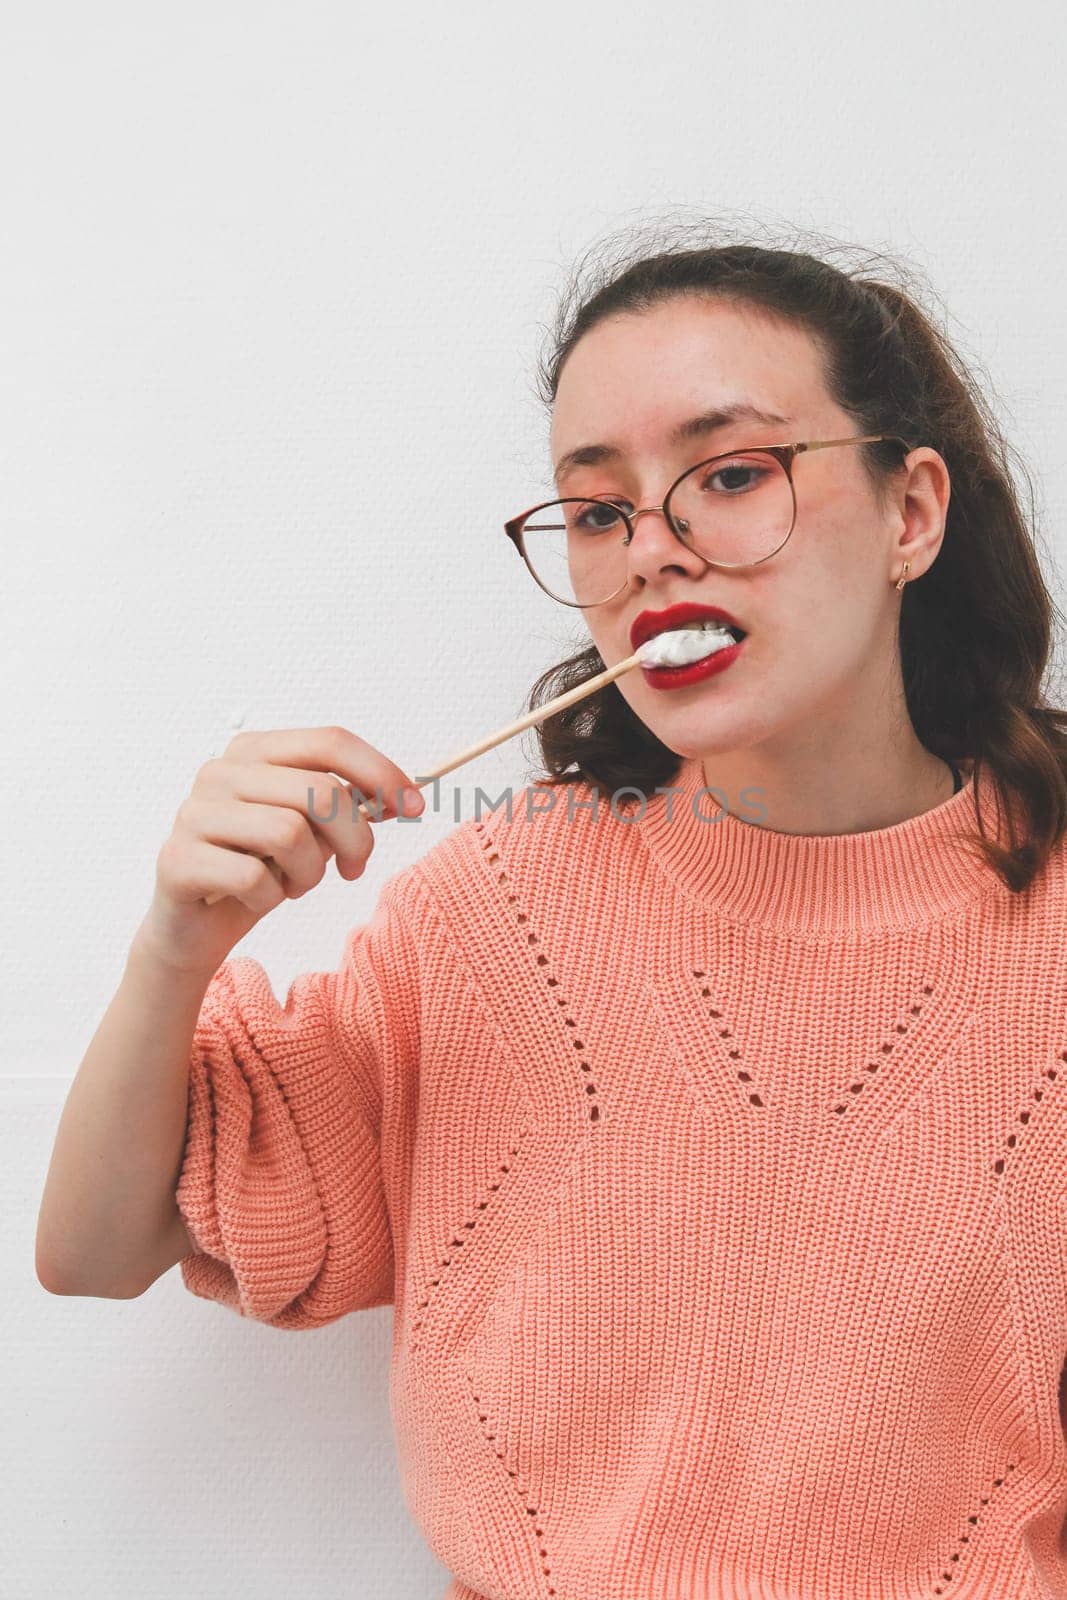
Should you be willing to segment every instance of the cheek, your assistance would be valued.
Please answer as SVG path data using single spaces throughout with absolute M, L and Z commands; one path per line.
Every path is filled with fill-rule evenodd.
M 599 651 L 606 663 L 610 664 L 633 653 L 627 625 L 621 620 L 605 620 L 602 615 L 598 618 L 591 614 L 585 614 L 583 620 L 585 630 L 589 638 Z M 580 623 L 575 635 L 576 642 L 581 642 Z
M 797 705 L 856 678 L 869 661 L 880 637 L 877 620 L 872 616 L 869 589 L 864 595 L 852 595 L 829 584 L 821 592 L 800 597 L 777 622 L 770 619 L 757 626 L 746 642 L 746 676 L 754 686 L 769 687 L 773 682 L 775 696 Z
M 848 700 L 861 689 L 862 682 L 870 680 L 873 660 L 882 648 L 882 635 L 861 602 L 854 603 L 843 597 L 841 601 L 816 613 L 818 623 L 807 628 L 795 626 L 779 647 L 770 640 L 768 652 L 752 662 L 754 682 L 763 676 L 781 705 L 790 705 L 798 715 L 804 706 L 812 707 L 828 700 Z

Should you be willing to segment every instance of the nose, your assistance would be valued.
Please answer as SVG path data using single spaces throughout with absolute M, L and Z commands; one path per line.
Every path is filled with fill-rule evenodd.
M 639 573 L 646 578 L 657 575 L 668 565 L 698 576 L 709 564 L 687 545 L 678 535 L 660 506 L 637 509 L 628 515 L 632 530 L 626 541 L 630 573 Z M 651 537 L 646 529 L 644 538 L 638 539 L 637 521 L 643 515 L 659 513 L 660 520 L 656 535 Z

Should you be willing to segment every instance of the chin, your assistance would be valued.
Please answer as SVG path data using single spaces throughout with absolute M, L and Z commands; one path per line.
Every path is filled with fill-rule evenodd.
M 751 720 L 728 714 L 718 717 L 709 717 L 706 708 L 693 707 L 673 718 L 641 719 L 657 739 L 675 754 L 687 759 L 726 754 L 756 744 L 773 732 L 773 728 L 754 725 Z

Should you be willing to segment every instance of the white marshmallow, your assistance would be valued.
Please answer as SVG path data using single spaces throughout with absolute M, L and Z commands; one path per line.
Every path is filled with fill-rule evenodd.
M 736 642 L 728 629 L 706 629 L 672 629 L 654 636 L 638 647 L 643 664 L 651 666 L 679 666 L 704 658 Z

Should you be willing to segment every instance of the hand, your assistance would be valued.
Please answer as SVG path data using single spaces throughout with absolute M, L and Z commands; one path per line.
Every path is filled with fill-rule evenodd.
M 383 820 L 397 816 L 402 788 L 416 786 L 394 762 L 352 732 L 336 727 L 238 733 L 221 757 L 209 760 L 197 772 L 190 794 L 179 807 L 172 832 L 158 854 L 154 898 L 134 940 L 135 947 L 171 968 L 210 976 L 253 925 L 285 900 L 300 898 L 321 881 L 331 856 L 336 856 L 338 874 L 350 882 L 363 874 L 374 844 L 370 822 L 356 809 L 353 788 L 366 798 L 375 821 L 380 790 Z

